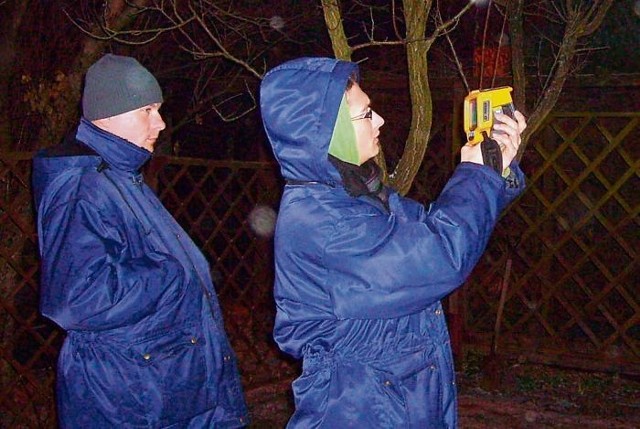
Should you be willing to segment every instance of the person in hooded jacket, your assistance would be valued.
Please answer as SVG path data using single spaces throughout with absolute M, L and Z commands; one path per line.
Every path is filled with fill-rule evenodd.
M 40 151 L 33 161 L 33 184 L 38 217 L 38 229 L 41 259 L 41 312 L 67 332 L 59 357 L 57 375 L 57 401 L 60 426 L 64 428 L 237 428 L 248 424 L 247 412 L 234 354 L 224 331 L 221 315 L 207 260 L 142 179 L 140 168 L 151 156 L 159 134 L 166 126 L 159 111 L 163 100 L 162 91 L 153 75 L 134 58 L 108 54 L 88 68 L 82 100 L 83 116 L 77 129 L 61 145 Z
M 385 120 L 370 107 L 370 99 L 358 84 L 358 67 L 353 63 L 327 58 L 301 58 L 279 65 L 266 74 L 260 88 L 260 103 L 263 125 L 286 182 L 280 205 L 275 234 L 275 298 L 277 310 L 273 337 L 284 352 L 303 360 L 302 375 L 292 383 L 296 409 L 288 424 L 289 428 L 455 428 L 457 424 L 457 400 L 450 340 L 440 300 L 464 283 L 483 251 L 502 210 L 523 190 L 524 176 L 514 159 L 526 121 L 520 112 L 515 113 L 516 120 L 498 114 L 493 134 L 506 169 L 485 165 L 480 145 L 462 147 L 461 161 L 439 197 L 426 207 L 384 186 L 373 158 L 379 153 L 379 131 Z

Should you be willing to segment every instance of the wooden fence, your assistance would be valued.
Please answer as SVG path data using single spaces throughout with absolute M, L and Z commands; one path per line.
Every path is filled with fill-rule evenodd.
M 491 349 L 523 359 L 586 369 L 640 374 L 640 294 L 639 290 L 640 213 L 640 112 L 624 113 L 556 113 L 531 143 L 522 163 L 528 178 L 528 191 L 512 205 L 501 220 L 482 259 L 465 286 L 448 300 L 448 314 L 458 356 L 470 348 Z M 258 237 L 248 223 L 249 213 L 257 206 L 277 207 L 282 185 L 277 169 L 273 164 L 224 162 L 179 158 L 155 158 L 145 173 L 164 203 L 208 256 L 221 300 L 228 332 L 239 356 L 244 383 L 251 401 L 251 393 L 278 382 L 286 384 L 298 372 L 298 366 L 279 352 L 271 339 L 274 308 L 271 293 L 273 275 L 272 240 Z M 38 260 L 30 188 L 30 154 L 0 155 L 0 243 L 0 427 L 56 427 L 53 389 L 57 352 L 64 334 L 38 314 Z M 410 195 L 423 201 L 436 195 L 451 172 L 452 146 L 449 127 L 440 128 L 441 145 L 433 144 Z
M 464 347 L 481 346 L 486 349 L 493 344 L 498 350 L 524 359 L 579 368 L 640 374 L 640 192 L 640 113 L 584 113 L 554 113 L 532 143 L 523 161 L 523 167 L 528 177 L 528 190 L 508 211 L 497 227 L 489 248 L 456 303 L 464 324 Z M 497 347 L 494 342 L 497 331 Z

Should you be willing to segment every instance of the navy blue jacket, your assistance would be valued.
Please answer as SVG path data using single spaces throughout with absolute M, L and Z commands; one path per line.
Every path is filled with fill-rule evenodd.
M 75 136 L 60 147 L 43 151 L 34 158 L 33 184 L 38 214 L 38 227 L 41 257 L 41 312 L 68 332 L 59 356 L 57 382 L 57 399 L 60 424 L 65 428 L 154 428 L 158 427 L 195 428 L 231 428 L 244 426 L 248 419 L 234 354 L 224 331 L 222 318 L 206 259 L 145 183 L 138 169 L 150 158 L 150 152 L 100 129 L 83 119 Z
M 524 179 L 518 166 L 512 164 L 513 175 L 508 182 L 486 166 L 469 163 L 460 164 L 439 197 L 428 208 L 391 190 L 389 208 L 370 196 L 352 197 L 345 190 L 340 175 L 326 156 L 340 103 L 349 76 L 357 73 L 356 64 L 323 58 L 302 58 L 278 66 L 266 75 L 261 86 L 261 106 L 264 126 L 287 183 L 281 202 L 275 234 L 275 298 L 277 309 L 274 337 L 282 350 L 303 361 L 303 373 L 293 384 L 296 409 L 289 423 L 289 428 L 452 428 L 457 426 L 454 372 L 448 332 L 440 300 L 463 284 L 482 254 L 503 208 L 521 192 Z

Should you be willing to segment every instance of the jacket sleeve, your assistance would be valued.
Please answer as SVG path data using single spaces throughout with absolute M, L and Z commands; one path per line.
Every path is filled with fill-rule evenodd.
M 378 318 L 397 317 L 415 312 L 444 297 L 463 283 L 484 251 L 495 224 L 505 206 L 521 192 L 524 178 L 518 167 L 513 165 L 513 182 L 507 181 L 488 168 L 474 164 L 464 163 L 459 165 L 437 200 L 426 210 L 417 208 L 410 200 L 402 199 L 395 194 L 391 202 L 392 216 L 375 216 L 370 213 L 347 216 L 338 223 L 325 251 L 323 261 L 328 271 L 325 287 L 329 292 L 336 318 Z
M 66 330 L 104 330 L 133 324 L 154 312 L 166 302 L 173 299 L 181 292 L 184 275 L 182 266 L 173 256 L 153 251 L 132 253 L 121 228 L 122 220 L 108 217 L 93 203 L 79 199 L 53 208 L 46 213 L 46 219 L 40 221 L 40 240 L 42 268 L 40 311 Z

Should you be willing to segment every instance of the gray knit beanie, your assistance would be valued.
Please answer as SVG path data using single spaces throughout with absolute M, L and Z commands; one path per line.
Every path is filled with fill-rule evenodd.
M 134 58 L 110 54 L 106 54 L 89 68 L 86 74 L 84 90 L 82 100 L 83 114 L 85 118 L 91 121 L 106 118 L 137 109 L 150 104 L 163 102 L 162 90 L 154 76 Z

